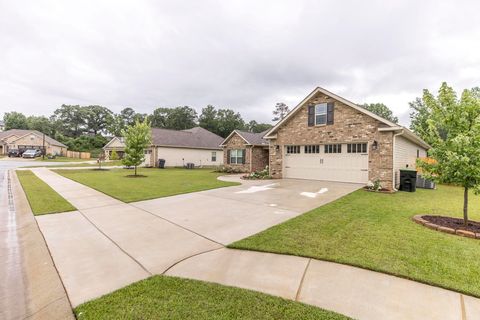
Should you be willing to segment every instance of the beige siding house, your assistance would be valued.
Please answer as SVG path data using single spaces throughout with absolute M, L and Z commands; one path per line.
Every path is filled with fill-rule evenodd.
M 46 154 L 65 155 L 67 150 L 67 146 L 48 136 L 38 131 L 34 130 L 13 129 L 1 132 L 0 133 L 0 154 L 7 154 L 9 150 L 16 149 L 42 149 L 44 145 Z
M 223 152 L 220 144 L 223 140 L 220 136 L 200 127 L 184 130 L 175 130 L 156 128 L 151 128 L 152 144 L 149 148 L 145 150 L 145 158 L 144 165 L 154 167 L 158 166 L 158 160 L 163 159 L 166 161 L 165 166 L 170 167 L 180 167 L 184 166 L 188 163 L 194 163 L 196 167 L 213 166 L 218 166 L 223 164 Z M 120 157 L 123 157 L 125 146 L 123 138 L 119 137 L 115 137 L 104 146 L 105 158 L 109 159 L 114 149 Z
M 416 157 L 424 157 L 429 146 L 421 139 L 407 129 L 383 118 L 341 97 L 318 86 L 284 118 L 262 137 L 269 141 L 269 160 L 270 174 L 275 178 L 315 179 L 366 184 L 369 181 L 380 181 L 384 188 L 394 189 L 398 182 L 398 169 L 407 167 L 415 168 Z

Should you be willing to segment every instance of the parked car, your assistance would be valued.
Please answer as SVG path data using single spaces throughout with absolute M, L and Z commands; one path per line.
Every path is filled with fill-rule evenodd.
M 15 149 L 10 149 L 8 152 L 8 157 L 21 157 L 24 151 L 25 150 Z
M 41 156 L 42 154 L 41 150 L 37 149 L 28 149 L 30 150 L 26 150 L 22 155 L 23 158 L 33 158 Z

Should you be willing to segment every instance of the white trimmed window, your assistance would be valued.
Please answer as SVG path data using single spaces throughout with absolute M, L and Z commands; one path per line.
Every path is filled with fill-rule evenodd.
M 325 125 L 327 122 L 327 103 L 323 103 L 315 105 L 315 125 Z
M 216 162 L 217 158 L 217 156 L 216 152 L 212 152 L 211 155 L 211 160 L 212 162 Z
M 234 149 L 230 150 L 230 163 L 233 164 L 243 164 L 244 149 Z

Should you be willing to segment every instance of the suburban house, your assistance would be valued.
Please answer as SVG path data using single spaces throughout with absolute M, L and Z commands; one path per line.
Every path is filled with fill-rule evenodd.
M 223 162 L 225 167 L 241 172 L 252 172 L 264 169 L 268 164 L 269 158 L 269 141 L 262 138 L 266 132 L 256 133 L 235 130 L 220 144 L 224 151 L 223 152 Z
M 7 154 L 9 150 L 16 149 L 38 149 L 42 150 L 44 145 L 46 154 L 65 155 L 67 151 L 67 146 L 56 140 L 36 130 L 11 129 L 6 131 L 0 132 L 0 154 Z
M 326 180 L 344 182 L 365 183 L 378 180 L 384 188 L 393 189 L 399 184 L 399 168 L 415 168 L 417 158 L 425 157 L 429 145 L 406 128 L 385 119 L 343 98 L 318 86 L 306 98 L 265 134 L 263 138 L 269 141 L 269 173 L 275 178 L 288 178 Z
M 200 127 L 184 130 L 175 130 L 156 128 L 151 128 L 152 144 L 149 148 L 145 150 L 145 166 L 158 166 L 158 159 L 165 159 L 165 166 L 174 167 L 184 166 L 188 163 L 194 163 L 195 166 L 217 166 L 223 164 L 223 152 L 220 146 L 223 138 L 207 130 Z M 109 159 L 114 149 L 120 158 L 124 156 L 125 144 L 123 138 L 119 137 L 114 137 L 103 147 L 105 154 L 105 158 Z

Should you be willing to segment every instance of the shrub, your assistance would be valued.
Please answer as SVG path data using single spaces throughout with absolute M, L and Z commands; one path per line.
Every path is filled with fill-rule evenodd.
M 113 149 L 109 158 L 111 159 L 109 160 L 119 160 L 119 157 L 115 149 Z
M 255 180 L 272 179 L 272 178 L 269 174 L 269 167 L 267 166 L 262 170 L 256 171 L 249 174 L 243 176 L 242 178 L 245 179 L 251 180 Z

